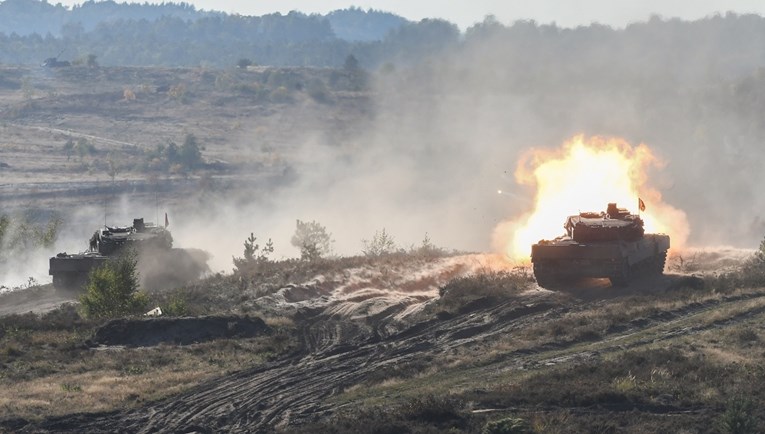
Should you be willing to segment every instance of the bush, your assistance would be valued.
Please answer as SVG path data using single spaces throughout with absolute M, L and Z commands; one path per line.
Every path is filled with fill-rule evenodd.
M 440 298 L 437 304 L 442 308 L 449 310 L 457 309 L 466 305 L 471 302 L 480 298 L 506 299 L 516 295 L 520 292 L 529 288 L 532 283 L 531 276 L 521 271 L 516 270 L 512 271 L 487 272 L 460 277 L 452 280 L 439 289 Z
M 185 299 L 180 293 L 176 292 L 173 296 L 170 297 L 165 305 L 162 309 L 163 314 L 167 316 L 174 317 L 180 317 L 188 315 L 189 311 L 187 307 L 187 304 Z
M 406 402 L 397 409 L 401 419 L 421 422 L 443 426 L 465 426 L 469 416 L 465 411 L 463 402 L 455 398 L 436 395 L 428 395 L 421 397 L 413 398 Z
M 102 266 L 94 269 L 90 273 L 86 292 L 80 298 L 82 313 L 87 318 L 112 318 L 120 316 L 144 313 L 148 304 L 148 296 L 144 293 L 138 291 L 138 284 L 137 259 L 133 253 L 129 252 L 114 260 L 108 261 Z
M 482 431 L 482 434 L 522 434 L 533 433 L 528 423 L 521 418 L 509 417 L 503 419 L 487 422 Z
M 390 254 L 396 252 L 398 249 L 392 236 L 384 228 L 380 231 L 376 231 L 372 239 L 370 240 L 362 239 L 363 249 L 362 251 L 365 256 L 372 257 L 377 257 Z
M 419 256 L 426 258 L 435 258 L 445 256 L 446 254 L 445 250 L 434 245 L 431 240 L 428 233 L 425 234 L 424 238 L 420 246 L 416 248 L 413 245 L 410 249 L 410 253 Z
M 730 400 L 725 410 L 718 423 L 720 432 L 728 434 L 751 434 L 761 432 L 758 428 L 758 422 L 753 413 L 754 405 L 751 400 L 744 398 L 737 398 Z
M 203 149 L 198 143 L 197 138 L 192 134 L 187 134 L 183 143 L 178 150 L 178 163 L 189 169 L 193 169 L 201 165 L 202 163 L 201 149 Z
M 324 226 L 315 221 L 305 222 L 298 220 L 296 222 L 296 230 L 291 240 L 291 244 L 300 249 L 301 255 L 301 259 L 310 261 L 322 258 L 331 253 L 331 245 L 334 241 L 332 240 L 331 235 Z
M 253 275 L 258 273 L 262 269 L 264 264 L 270 263 L 270 256 L 274 250 L 273 243 L 271 239 L 262 248 L 256 242 L 257 239 L 252 232 L 244 243 L 244 248 L 243 257 L 239 258 L 233 258 L 234 264 L 238 272 Z

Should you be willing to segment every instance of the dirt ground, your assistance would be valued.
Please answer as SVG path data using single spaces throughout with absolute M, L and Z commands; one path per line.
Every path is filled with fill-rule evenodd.
M 100 432 L 118 430 L 133 432 L 271 432 L 276 429 L 290 431 L 373 405 L 400 403 L 424 393 L 479 397 L 472 405 L 473 418 L 509 411 L 497 405 L 496 386 L 526 381 L 530 375 L 553 375 L 558 369 L 599 364 L 637 352 L 673 348 L 680 353 L 704 354 L 716 363 L 735 357 L 745 365 L 757 363 L 751 350 L 734 350 L 718 339 L 744 327 L 759 337 L 765 312 L 765 294 L 760 290 L 736 291 L 725 294 L 691 287 L 696 281 L 683 274 L 671 274 L 635 282 L 626 288 L 613 288 L 604 280 L 587 281 L 558 292 L 532 286 L 497 299 L 492 296 L 477 297 L 455 312 L 441 311 L 438 302 L 438 287 L 453 277 L 471 274 L 471 264 L 492 262 L 465 256 L 399 267 L 387 287 L 374 277 L 375 266 L 347 269 L 339 279 L 313 279 L 256 299 L 270 312 L 288 313 L 296 325 L 297 349 L 269 362 L 200 383 L 186 392 L 126 409 L 105 412 L 51 417 L 39 421 L 8 419 L 0 426 L 21 432 Z M 661 427 L 668 415 L 700 414 L 715 407 L 714 400 L 703 398 L 689 400 L 679 395 L 661 398 L 667 402 L 596 410 L 599 415 L 612 418 L 629 409 Z M 587 410 L 587 404 L 554 405 L 547 412 L 564 410 L 575 413 Z M 539 403 L 513 405 L 512 414 L 532 413 Z M 414 268 L 421 274 L 412 279 Z

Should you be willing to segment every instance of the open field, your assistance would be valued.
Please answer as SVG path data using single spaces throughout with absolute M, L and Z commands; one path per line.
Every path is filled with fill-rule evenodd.
M 200 177 L 241 180 L 247 188 L 259 184 L 265 189 L 276 186 L 298 148 L 311 140 L 341 144 L 363 126 L 371 107 L 364 92 L 348 90 L 353 86 L 342 72 L 318 69 L 207 70 L 203 69 L 97 68 L 76 67 L 56 70 L 18 67 L 0 67 L 0 157 L 1 169 L 0 197 L 6 210 L 23 208 L 31 203 L 58 206 L 62 202 L 144 190 L 146 194 L 172 192 L 163 196 L 169 199 L 198 189 Z M 205 167 L 196 169 L 191 183 L 187 169 L 177 166 L 165 167 L 152 159 L 151 151 L 170 142 L 181 144 L 188 134 L 194 135 L 204 149 Z M 76 146 L 72 149 L 64 149 L 70 139 Z
M 529 269 L 492 254 L 455 252 L 434 247 L 429 241 L 380 254 L 326 255 L 322 258 L 266 257 L 232 270 L 247 235 L 267 219 L 254 211 L 271 206 L 313 161 L 312 146 L 332 146 L 338 167 L 363 143 L 356 140 L 377 115 L 371 89 L 343 70 L 258 68 L 247 70 L 76 67 L 56 70 L 0 66 L 0 213 L 17 213 L 38 224 L 59 215 L 79 247 L 92 232 L 92 215 L 125 197 L 124 209 L 138 203 L 161 222 L 158 202 L 176 209 L 170 229 L 182 226 L 178 217 L 202 216 L 193 226 L 195 244 L 182 246 L 222 251 L 223 268 L 192 282 L 167 288 L 145 288 L 152 307 L 160 306 L 168 318 L 230 317 L 229 332 L 238 320 L 262 318 L 269 330 L 258 336 L 230 336 L 179 343 L 140 342 L 129 327 L 123 333 L 139 345 L 100 345 L 93 339 L 107 321 L 84 318 L 77 295 L 31 281 L 28 288 L 0 293 L 0 432 L 178 432 L 481 433 L 500 423 L 516 426 L 512 432 L 556 433 L 761 432 L 765 427 L 763 345 L 765 337 L 765 272 L 749 251 L 714 249 L 671 256 L 664 275 L 638 279 L 626 287 L 612 287 L 606 279 L 581 281 L 553 291 L 538 287 Z M 192 136 L 201 147 L 201 160 L 189 162 L 167 152 L 171 141 L 180 149 Z M 238 206 L 255 202 L 261 207 L 245 208 L 246 226 L 239 227 L 224 218 Z M 409 189 L 421 186 L 393 172 L 383 180 Z M 423 188 L 425 197 L 444 195 L 439 179 Z M 402 199 L 403 218 L 413 218 L 419 209 Z M 438 151 L 422 151 L 424 161 L 438 161 Z M 471 215 L 489 230 L 481 210 Z M 354 211 L 370 205 L 360 199 L 351 204 Z M 223 234 L 235 240 L 233 249 L 223 243 Z M 271 234 L 256 233 L 262 247 Z M 435 214 L 446 221 L 452 216 L 448 210 Z M 232 207 L 215 209 L 223 197 Z M 414 164 L 402 157 L 396 167 Z M 50 253 L 40 250 L 43 267 Z M 292 231 L 296 212 L 285 225 Z
M 61 308 L 39 322 L 30 316 L 5 318 L 2 341 L 3 366 L 2 428 L 21 431 L 100 432 L 106 430 L 211 432 L 224 428 L 229 431 L 375 432 L 385 426 L 413 432 L 478 432 L 488 421 L 510 417 L 522 419 L 537 432 L 577 432 L 597 425 L 605 432 L 656 432 L 660 431 L 717 432 L 737 398 L 756 403 L 760 397 L 762 321 L 765 314 L 765 293 L 760 289 L 723 289 L 712 277 L 703 289 L 686 276 L 674 274 L 633 284 L 630 290 L 591 283 L 559 293 L 538 288 L 524 273 L 499 274 L 470 257 L 424 259 L 405 255 L 396 259 L 328 264 L 323 279 L 311 278 L 268 294 L 235 287 L 235 278 L 209 280 L 200 284 L 217 295 L 218 303 L 197 289 L 184 292 L 189 308 L 261 316 L 279 332 L 264 338 L 216 341 L 182 346 L 91 348 L 84 344 L 98 324 L 80 321 L 71 308 Z M 494 276 L 502 292 L 474 285 L 470 292 L 438 295 L 438 288 L 457 276 L 470 276 L 477 272 Z M 759 421 L 763 414 L 750 407 L 737 416 Z M 422 269 L 416 285 L 406 284 L 415 269 Z M 239 293 L 235 306 L 227 301 Z

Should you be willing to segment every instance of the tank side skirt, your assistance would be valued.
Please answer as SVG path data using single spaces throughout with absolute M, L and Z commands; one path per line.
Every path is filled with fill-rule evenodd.
M 540 280 L 593 277 L 611 278 L 623 285 L 634 276 L 646 273 L 662 273 L 670 238 L 662 234 L 647 234 L 643 239 L 633 242 L 576 243 L 569 240 L 550 242 L 532 245 L 532 259 L 535 277 Z

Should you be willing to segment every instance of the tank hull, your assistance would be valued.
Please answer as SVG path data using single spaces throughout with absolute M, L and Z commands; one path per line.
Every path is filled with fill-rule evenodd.
M 575 241 L 567 236 L 550 241 L 543 241 L 532 246 L 532 260 L 535 276 L 540 286 L 555 286 L 559 284 L 584 278 L 609 278 L 614 285 L 626 285 L 631 280 L 642 275 L 663 273 L 667 250 L 670 246 L 669 236 L 662 234 L 646 234 L 637 241 L 620 240 L 584 243 Z
M 88 276 L 91 270 L 100 266 L 110 259 L 109 257 L 95 254 L 70 254 L 62 253 L 50 258 L 49 265 L 49 273 L 53 278 L 54 287 L 58 290 L 78 290 L 84 287 L 87 282 Z

